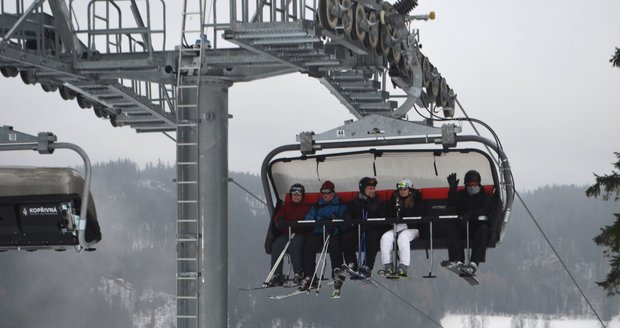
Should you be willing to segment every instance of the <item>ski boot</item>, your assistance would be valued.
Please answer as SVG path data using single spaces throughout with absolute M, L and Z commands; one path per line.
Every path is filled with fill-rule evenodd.
M 273 275 L 271 279 L 267 284 L 267 286 L 272 287 L 276 287 L 283 286 L 285 280 L 283 275 L 277 273 Z
M 379 274 L 385 276 L 385 277 L 389 277 L 394 275 L 394 270 L 393 272 L 392 264 L 385 264 L 383 270 L 379 270 L 378 273 Z
M 371 268 L 365 265 L 361 265 L 359 269 L 359 273 L 362 278 L 363 279 L 367 279 L 371 277 Z
M 400 278 L 406 278 L 407 276 L 407 266 L 402 264 L 400 264 L 398 269 L 396 273 L 396 275 Z
M 301 273 L 295 273 L 293 280 L 293 285 L 298 287 L 301 286 L 303 279 L 303 274 Z
M 345 274 L 344 276 L 344 271 L 340 268 L 336 268 L 333 270 L 334 288 L 335 288 L 333 292 L 331 297 L 334 298 L 340 298 L 341 293 L 341 289 L 346 278 Z

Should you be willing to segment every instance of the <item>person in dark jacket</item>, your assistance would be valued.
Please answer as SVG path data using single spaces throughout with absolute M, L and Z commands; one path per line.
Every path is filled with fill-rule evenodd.
M 410 242 L 418 238 L 420 234 L 420 230 L 417 223 L 410 222 L 404 223 L 397 223 L 389 230 L 382 235 L 380 243 L 381 253 L 381 259 L 384 266 L 384 274 L 389 275 L 397 275 L 403 277 L 407 277 L 407 271 L 410 264 Z M 391 198 L 386 207 L 387 216 L 391 218 L 397 218 L 421 216 L 423 209 L 422 196 L 419 190 L 413 188 L 412 182 L 408 179 L 404 179 L 396 183 L 397 190 L 393 193 Z M 397 268 L 393 268 L 393 261 L 392 256 L 395 237 L 398 248 L 398 253 L 399 263 Z
M 346 229 L 342 235 L 342 245 L 345 261 L 352 270 L 357 271 L 366 276 L 370 276 L 373 268 L 376 255 L 379 250 L 380 237 L 387 228 L 383 225 L 362 225 L 360 234 L 361 242 L 358 239 L 358 229 L 356 224 L 369 218 L 380 218 L 385 217 L 385 206 L 377 196 L 376 191 L 377 180 L 375 178 L 365 177 L 358 182 L 359 190 L 357 197 L 350 201 L 347 205 L 347 209 L 343 217 Z M 360 259 L 362 263 L 358 263 L 355 252 L 361 246 L 360 252 L 365 253 L 365 258 Z
M 305 290 L 309 289 L 311 283 L 317 282 L 317 278 L 312 276 L 316 268 L 316 254 L 322 250 L 325 236 L 330 235 L 330 239 L 328 247 L 332 268 L 340 268 L 343 263 L 339 231 L 338 227 L 317 225 L 312 232 L 306 236 L 303 248 L 303 270 L 306 276 L 299 289 Z M 319 221 L 324 220 L 342 219 L 343 214 L 347 206 L 341 203 L 335 192 L 335 186 L 331 181 L 327 180 L 322 185 L 320 191 L 321 197 L 315 205 L 314 204 L 304 218 L 307 220 L 315 220 Z M 317 270 L 317 276 L 322 274 Z
M 300 284 L 303 278 L 302 249 L 307 232 L 299 228 L 289 228 L 284 221 L 293 221 L 304 220 L 306 215 L 310 209 L 310 205 L 305 204 L 303 200 L 305 193 L 305 189 L 302 184 L 296 183 L 290 187 L 289 192 L 292 201 L 283 205 L 274 216 L 273 220 L 280 233 L 273 242 L 271 252 L 271 267 L 273 268 L 279 257 L 284 250 L 290 237 L 289 230 L 294 234 L 289 246 L 288 251 L 291 257 L 291 261 L 294 272 L 294 276 L 293 280 L 295 284 Z M 280 261 L 271 279 L 268 284 L 271 286 L 282 286 L 285 280 L 282 273 L 283 267 L 283 261 Z
M 453 206 L 461 219 L 449 225 L 448 234 L 448 249 L 450 265 L 461 266 L 465 261 L 463 241 L 460 236 L 465 234 L 466 228 L 466 222 L 469 222 L 470 228 L 470 245 L 472 252 L 470 262 L 467 269 L 471 274 L 475 274 L 479 264 L 485 261 L 487 242 L 488 244 L 488 222 L 485 218 L 490 214 L 492 200 L 490 195 L 485 192 L 484 188 L 481 184 L 481 176 L 476 170 L 470 170 L 465 174 L 464 181 L 465 188 L 462 190 L 457 190 L 458 180 L 455 173 L 450 174 L 447 178 L 450 188 L 448 196 L 448 205 Z

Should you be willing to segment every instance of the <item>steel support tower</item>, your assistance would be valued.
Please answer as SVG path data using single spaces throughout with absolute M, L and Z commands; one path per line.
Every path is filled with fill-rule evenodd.
M 417 0 L 382 1 L 378 0 L 232 0 L 226 1 L 186 0 L 172 3 L 161 0 L 21 0 L 0 2 L 0 71 L 6 77 L 19 77 L 26 84 L 40 84 L 44 92 L 58 92 L 64 100 L 76 100 L 79 107 L 93 108 L 94 114 L 116 127 L 128 126 L 139 132 L 176 132 L 177 156 L 177 327 L 225 327 L 228 321 L 227 276 L 228 90 L 235 82 L 248 81 L 296 72 L 318 79 L 356 119 L 374 114 L 403 119 L 414 104 L 442 110 L 444 117 L 450 117 L 454 110 L 455 94 L 418 46 L 417 22 L 434 18 L 434 14 L 411 15 Z M 182 19 L 180 41 L 173 49 L 167 49 L 166 10 L 176 4 Z

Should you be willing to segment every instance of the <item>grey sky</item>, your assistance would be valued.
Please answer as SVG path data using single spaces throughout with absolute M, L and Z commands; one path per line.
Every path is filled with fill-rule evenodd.
M 493 127 L 499 136 L 510 159 L 518 188 L 524 190 L 551 184 L 586 184 L 592 182 L 592 172 L 605 173 L 611 169 L 615 151 L 620 151 L 620 69 L 612 68 L 608 61 L 616 46 L 620 48 L 620 1 L 614 0 L 585 2 L 553 0 L 541 1 L 420 0 L 416 14 L 436 10 L 436 21 L 419 23 L 423 51 L 446 78 L 470 116 L 483 120 Z M 300 73 L 263 80 L 237 84 L 230 88 L 229 111 L 234 117 L 230 122 L 230 170 L 258 173 L 264 155 L 276 146 L 294 142 L 296 133 L 309 130 L 322 132 L 340 125 L 353 116 L 317 81 Z M 63 101 L 57 93 L 44 93 L 39 86 L 25 86 L 19 78 L 0 78 L 0 82 L 4 103 L 0 123 L 24 132 L 53 131 L 63 141 L 77 143 L 86 150 L 94 162 L 128 157 L 142 164 L 159 160 L 175 163 L 174 142 L 160 134 L 138 134 L 129 128 L 113 128 L 107 120 L 98 119 L 91 110 L 80 109 L 75 101 Z M 0 164 L 33 163 L 43 157 L 0 153 Z M 180 11 L 171 3 L 168 8 L 169 40 L 176 40 Z M 62 164 L 79 162 L 77 156 L 60 155 L 41 163 Z M 409 118 L 418 119 L 413 112 Z

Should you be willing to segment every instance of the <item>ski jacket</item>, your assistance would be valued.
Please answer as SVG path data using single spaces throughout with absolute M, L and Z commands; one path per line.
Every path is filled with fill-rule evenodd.
M 347 204 L 347 208 L 343 218 L 345 222 L 345 227 L 350 227 L 357 221 L 365 220 L 368 218 L 381 218 L 385 217 L 385 204 L 377 197 L 370 198 L 360 192 L 357 197 L 353 199 Z M 386 226 L 380 225 L 367 225 L 365 230 L 385 230 Z
M 420 191 L 416 189 L 411 189 L 410 194 L 406 197 L 400 197 L 398 190 L 393 193 L 391 198 L 386 207 L 386 212 L 387 216 L 393 218 L 397 216 L 397 208 L 396 204 L 398 199 L 398 203 L 400 206 L 400 218 L 405 217 L 422 216 L 424 207 L 422 199 L 422 195 Z M 406 223 L 408 228 L 418 228 L 416 224 L 410 222 Z
M 462 216 L 464 219 L 469 220 L 477 221 L 479 216 L 485 216 L 490 214 L 492 199 L 484 190 L 484 186 L 480 186 L 481 188 L 479 192 L 473 195 L 469 195 L 465 189 L 457 191 L 456 188 L 450 190 L 448 196 L 448 205 L 455 207 L 457 214 Z
M 321 198 L 319 200 L 315 205 L 313 205 L 304 218 L 307 220 L 317 220 L 342 219 L 344 213 L 346 209 L 347 205 L 341 204 L 339 199 L 337 195 L 334 195 L 334 198 L 328 203 Z M 330 226 L 326 226 L 326 232 L 336 234 L 340 231 L 337 227 Z M 316 226 L 312 232 L 312 233 L 317 234 L 323 234 L 323 226 Z
M 284 204 L 273 217 L 273 220 L 277 227 L 283 235 L 288 235 L 289 231 L 288 226 L 282 223 L 285 221 L 293 221 L 304 220 L 306 215 L 309 211 L 311 207 L 309 204 L 305 204 L 302 199 L 302 202 L 298 203 L 292 202 Z M 302 233 L 307 232 L 300 228 L 293 227 L 292 230 L 293 233 Z

